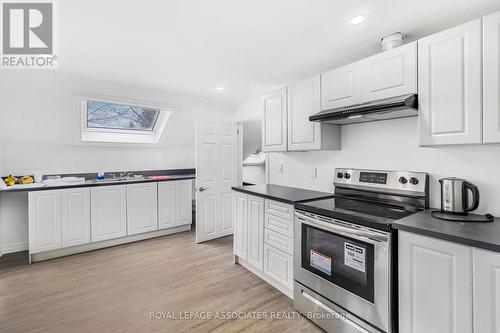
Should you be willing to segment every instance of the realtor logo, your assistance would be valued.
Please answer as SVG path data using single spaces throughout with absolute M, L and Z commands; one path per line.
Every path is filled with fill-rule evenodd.
M 3 69 L 8 68 L 54 68 L 55 62 L 57 58 L 54 54 L 54 3 L 51 1 L 25 3 L 10 1 L 4 1 L 2 4 L 2 59 L 1 66 Z

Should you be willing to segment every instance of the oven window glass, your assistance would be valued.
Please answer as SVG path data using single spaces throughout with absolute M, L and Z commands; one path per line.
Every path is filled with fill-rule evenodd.
M 374 245 L 320 229 L 302 223 L 302 267 L 307 270 L 358 296 L 374 303 Z

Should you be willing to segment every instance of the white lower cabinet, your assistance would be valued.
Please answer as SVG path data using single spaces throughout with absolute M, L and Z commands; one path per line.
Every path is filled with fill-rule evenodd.
M 287 288 L 291 290 L 293 289 L 293 257 L 290 255 L 267 244 L 264 244 L 264 273 L 281 284 Z
M 271 230 L 266 227 L 264 229 L 264 243 L 265 243 L 290 255 L 293 255 L 293 239 L 286 236 L 277 232 Z
M 114 185 L 112 186 L 101 186 L 91 188 L 91 238 L 92 242 L 102 241 L 126 236 L 127 232 L 127 202 L 126 197 L 127 195 L 126 186 L 120 185 Z
M 179 181 L 175 181 L 176 212 L 176 224 L 177 226 L 181 225 L 192 224 L 192 180 L 181 180 Z
M 472 289 L 472 248 L 467 246 L 428 237 L 399 231 L 399 333 L 466 333 L 473 332 L 472 318 L 473 314 Z M 480 330 L 481 333 L 494 331 Z
M 474 283 L 473 288 L 474 310 L 474 332 L 478 333 L 487 332 L 500 332 L 500 253 L 477 249 L 473 249 L 473 269 L 474 273 L 473 278 Z
M 237 256 L 242 260 L 247 261 L 247 217 L 248 199 L 248 195 L 243 193 L 237 192 L 233 192 L 233 204 L 232 213 L 234 226 L 233 247 L 233 253 Z
M 154 231 L 158 229 L 157 212 L 157 183 L 140 183 L 138 184 L 132 184 L 126 185 L 127 193 L 127 235 L 131 235 Z
M 108 241 L 94 247 L 94 243 L 121 238 L 120 243 L 127 243 L 127 236 L 133 236 L 133 240 L 148 238 L 148 235 L 135 236 L 141 234 L 156 232 L 153 236 L 158 235 L 158 229 L 175 228 L 170 233 L 188 230 L 185 226 L 192 224 L 192 180 L 179 180 L 164 182 L 148 182 L 132 184 L 110 185 L 90 187 L 83 187 L 55 190 L 39 190 L 29 192 L 29 255 L 52 251 L 48 257 L 55 257 L 88 250 L 89 246 L 77 247 L 84 245 L 91 245 L 92 249 L 109 246 Z M 46 259 L 48 255 L 37 255 L 39 261 L 40 256 Z M 55 251 L 60 249 L 64 250 L 62 253 Z M 161 235 L 168 234 L 166 229 Z M 64 249 L 72 247 L 69 252 Z
M 247 240 L 248 244 L 247 253 L 247 262 L 255 268 L 261 271 L 263 270 L 264 262 L 263 249 L 264 235 L 264 198 L 248 195 L 247 224 Z
M 176 219 L 176 190 L 175 192 L 176 187 L 174 182 L 164 182 L 158 184 L 158 225 L 159 229 L 164 229 L 174 227 L 176 224 L 175 217 Z
M 293 220 L 287 220 L 281 216 L 294 216 L 294 209 L 292 205 L 282 203 L 247 194 L 233 191 L 234 253 L 239 263 L 270 284 L 290 297 L 293 297 L 293 237 Z
M 180 180 L 182 181 L 168 182 L 163 182 L 158 184 L 158 229 L 164 229 L 184 225 L 190 225 L 192 222 L 192 180 Z
M 86 244 L 89 244 L 91 240 L 90 231 L 91 233 L 90 218 L 90 188 L 76 188 L 72 189 L 61 190 L 61 207 L 62 217 L 61 230 L 62 248 L 67 247 Z
M 50 190 L 48 191 L 42 191 L 30 192 L 28 196 L 29 204 L 29 249 L 30 253 L 36 253 L 53 250 L 61 248 L 61 190 Z

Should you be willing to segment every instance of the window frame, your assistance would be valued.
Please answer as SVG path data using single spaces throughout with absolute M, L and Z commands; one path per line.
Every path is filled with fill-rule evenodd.
M 112 99 L 94 96 L 81 97 L 80 106 L 80 120 L 79 141 L 83 144 L 129 145 L 157 145 L 161 144 L 173 120 L 176 110 L 172 107 L 140 101 L 127 100 L 116 98 Z M 88 127 L 88 114 L 87 105 L 89 101 L 114 104 L 128 105 L 138 107 L 144 107 L 158 109 L 159 113 L 152 130 L 133 130 L 109 128 Z

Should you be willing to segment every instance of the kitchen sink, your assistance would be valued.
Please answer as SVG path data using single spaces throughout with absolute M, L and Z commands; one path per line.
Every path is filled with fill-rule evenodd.
M 142 176 L 137 176 L 135 177 L 128 177 L 106 178 L 102 180 L 94 179 L 95 180 L 91 180 L 96 183 L 107 183 L 118 182 L 135 181 L 144 180 L 149 179 L 149 178 Z

